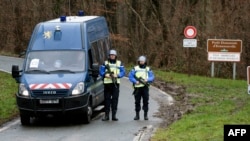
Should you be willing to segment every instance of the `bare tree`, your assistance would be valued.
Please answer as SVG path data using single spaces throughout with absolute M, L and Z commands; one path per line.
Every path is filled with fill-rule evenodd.
M 210 63 L 207 59 L 207 39 L 215 38 L 232 39 L 241 39 L 243 42 L 243 47 L 241 55 L 241 60 L 237 65 L 237 76 L 240 78 L 246 78 L 246 68 L 250 63 L 249 58 L 250 54 L 249 43 L 249 21 L 250 1 L 222 0 L 217 1 L 197 0 L 105 0 L 53 0 L 49 1 L 45 0 L 10 0 L 8 1 L 0 1 L 0 29 L 1 33 L 0 38 L 1 42 L 0 49 L 3 52 L 19 53 L 27 47 L 33 29 L 38 22 L 44 21 L 64 15 L 76 15 L 79 10 L 84 10 L 86 15 L 98 15 L 105 16 L 107 19 L 113 47 L 119 52 L 119 56 L 125 63 L 130 64 L 135 63 L 136 59 L 139 55 L 146 55 L 150 65 L 161 69 L 187 73 L 191 70 L 191 74 L 206 75 L 210 75 Z M 198 33 L 196 37 L 198 44 L 197 48 L 188 49 L 183 47 L 182 42 L 184 38 L 183 32 L 184 28 L 189 25 L 194 25 L 197 29 Z M 231 78 L 232 70 L 232 63 L 218 62 L 216 65 L 216 72 L 219 77 Z

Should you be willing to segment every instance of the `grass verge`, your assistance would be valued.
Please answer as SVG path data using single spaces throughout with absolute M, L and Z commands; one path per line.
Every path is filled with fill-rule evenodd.
M 189 76 L 184 74 L 180 74 L 171 72 L 155 71 L 155 75 L 159 78 L 161 78 L 165 81 L 169 82 L 173 82 L 178 85 L 182 85 L 185 86 L 188 94 L 193 95 L 189 100 L 190 103 L 196 105 L 194 110 L 190 113 L 186 114 L 179 120 L 173 123 L 168 127 L 158 129 L 151 141 L 193 141 L 200 140 L 204 141 L 208 140 L 219 141 L 223 140 L 223 133 L 225 124 L 249 124 L 250 122 L 249 113 L 250 115 L 250 97 L 247 92 L 247 80 L 232 80 L 228 79 L 212 78 L 197 76 Z
M 0 125 L 1 125 L 6 122 L 12 119 L 18 115 L 18 111 L 16 103 L 15 94 L 17 86 L 16 82 L 15 81 L 11 76 L 10 74 L 2 72 L 0 72 L 0 79 L 1 77 L 0 86 L 0 91 L 1 89 L 0 97 Z

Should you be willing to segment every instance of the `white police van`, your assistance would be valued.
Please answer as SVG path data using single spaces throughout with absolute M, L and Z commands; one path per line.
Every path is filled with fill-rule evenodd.
M 84 16 L 83 11 L 79 11 L 77 16 L 63 16 L 59 18 L 37 24 L 34 30 L 25 54 L 25 57 L 22 69 L 15 65 L 12 66 L 12 77 L 19 83 L 16 98 L 18 108 L 20 112 L 20 116 L 22 125 L 29 125 L 31 117 L 35 118 L 38 117 L 50 115 L 64 115 L 81 117 L 82 123 L 89 123 L 91 120 L 93 109 L 104 103 L 104 88 L 101 76 L 99 76 L 99 66 L 106 59 L 110 45 L 110 39 L 106 19 L 101 16 Z

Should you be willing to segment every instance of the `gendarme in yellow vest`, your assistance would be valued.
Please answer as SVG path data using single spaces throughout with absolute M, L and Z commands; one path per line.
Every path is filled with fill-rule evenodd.
M 149 67 L 143 68 L 138 67 L 140 66 L 136 66 L 134 67 L 135 71 L 135 75 L 137 78 L 141 78 L 140 77 L 144 79 L 144 80 L 147 79 L 148 79 L 148 71 L 151 69 Z M 141 84 L 135 85 L 133 86 L 135 87 L 144 87 L 144 85 L 140 83 Z
M 117 75 L 121 72 L 120 71 L 121 61 L 118 60 L 117 59 L 115 64 L 110 63 L 107 61 L 105 61 L 105 65 L 109 64 L 109 65 L 111 72 L 112 72 Z M 104 84 L 106 84 L 113 83 L 111 78 L 106 78 L 105 76 L 104 80 Z M 117 78 L 117 83 L 120 83 L 120 78 Z M 107 70 L 106 71 L 107 73 Z

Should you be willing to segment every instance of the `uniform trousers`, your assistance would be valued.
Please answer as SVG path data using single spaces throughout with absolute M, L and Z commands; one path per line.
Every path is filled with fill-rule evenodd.
M 105 112 L 108 113 L 110 112 L 111 109 L 113 113 L 114 111 L 116 114 L 118 104 L 119 94 L 119 84 L 115 84 L 117 85 L 115 87 L 114 83 L 107 83 L 109 84 L 104 84 L 104 90 L 105 106 Z
M 135 110 L 136 112 L 140 112 L 141 108 L 141 98 L 143 103 L 142 108 L 145 111 L 143 112 L 148 112 L 149 96 L 149 88 L 146 86 L 142 87 L 140 87 L 136 88 L 135 86 L 135 91 L 134 95 L 135 101 Z

